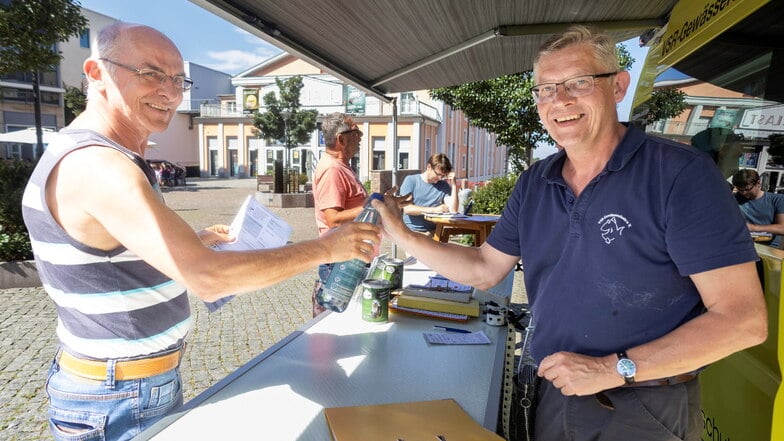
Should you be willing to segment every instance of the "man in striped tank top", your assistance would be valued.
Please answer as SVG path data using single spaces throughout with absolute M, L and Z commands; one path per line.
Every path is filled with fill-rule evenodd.
M 100 31 L 83 69 L 89 84 L 87 109 L 48 146 L 29 182 L 23 198 L 23 210 L 42 283 L 58 309 L 57 333 L 60 345 L 47 381 L 50 427 L 55 439 L 93 439 L 122 440 L 132 438 L 183 402 L 178 366 L 191 322 L 187 290 L 210 302 L 235 293 L 253 291 L 276 283 L 323 263 L 359 258 L 368 262 L 381 231 L 375 226 L 363 223 L 348 223 L 327 236 L 276 249 L 241 252 L 217 252 L 209 246 L 229 240 L 227 226 L 214 226 L 198 233 L 163 203 L 154 173 L 143 159 L 149 134 L 165 130 L 192 81 L 185 75 L 183 60 L 175 44 L 157 30 L 136 24 L 116 23 Z

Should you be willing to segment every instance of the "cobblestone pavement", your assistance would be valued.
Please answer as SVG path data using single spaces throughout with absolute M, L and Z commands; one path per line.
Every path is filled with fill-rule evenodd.
M 310 296 L 317 273 L 315 268 L 298 276 L 263 290 L 237 297 L 215 313 L 209 314 L 199 299 L 191 297 L 194 325 L 188 339 L 188 349 L 182 363 L 185 401 L 189 400 L 310 320 Z M 0 439 L 24 441 L 50 439 L 46 419 L 46 394 L 44 388 L 46 374 L 57 345 L 55 334 L 56 314 L 52 303 L 41 288 L 0 289 L 0 379 Z M 194 228 L 199 229 L 218 223 L 229 223 L 246 196 L 256 194 L 255 180 L 189 180 L 187 186 L 164 190 L 165 202 Z M 317 237 L 313 208 L 271 208 L 293 227 L 292 241 L 308 240 Z M 387 253 L 391 244 L 385 243 L 381 249 Z M 517 298 L 512 301 L 520 302 L 520 290 L 516 288 Z M 520 286 L 518 271 L 515 286 Z

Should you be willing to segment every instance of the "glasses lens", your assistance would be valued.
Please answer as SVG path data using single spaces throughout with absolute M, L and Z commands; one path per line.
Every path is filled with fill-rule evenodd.
M 538 102 L 551 102 L 555 96 L 555 92 L 557 85 L 553 83 L 554 84 L 541 84 L 532 88 L 534 99 Z
M 574 78 L 564 81 L 564 87 L 569 95 L 573 97 L 585 96 L 591 93 L 593 89 L 594 85 L 593 76 L 588 75 Z

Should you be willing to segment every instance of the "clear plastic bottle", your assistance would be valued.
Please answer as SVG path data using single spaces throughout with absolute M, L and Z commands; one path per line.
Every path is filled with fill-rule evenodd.
M 346 309 L 356 288 L 365 278 L 367 270 L 365 262 L 359 259 L 353 259 L 346 261 L 334 263 L 325 283 L 320 287 L 316 295 L 317 302 L 324 307 L 333 311 L 342 312 Z M 378 212 L 371 205 L 372 199 L 383 200 L 383 196 L 378 193 L 372 193 L 368 198 L 361 213 L 355 218 L 354 222 L 364 222 L 378 224 Z

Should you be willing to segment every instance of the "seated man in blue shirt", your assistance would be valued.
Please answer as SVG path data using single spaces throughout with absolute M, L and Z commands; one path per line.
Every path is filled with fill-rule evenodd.
M 780 248 L 784 231 L 784 195 L 766 192 L 761 189 L 761 181 L 757 172 L 752 169 L 741 169 L 732 176 L 732 183 L 738 196 L 741 211 L 747 222 L 747 226 L 752 233 L 769 233 L 774 235 L 770 246 Z
M 418 175 L 410 175 L 405 178 L 400 188 L 400 194 L 413 194 L 413 204 L 404 207 L 404 222 L 411 230 L 432 236 L 436 225 L 424 219 L 424 215 L 428 213 L 440 213 L 457 212 L 459 203 L 455 181 L 455 175 L 452 169 L 451 162 L 445 154 L 434 154 L 429 159 L 425 171 Z M 451 197 L 447 202 L 446 197 Z

